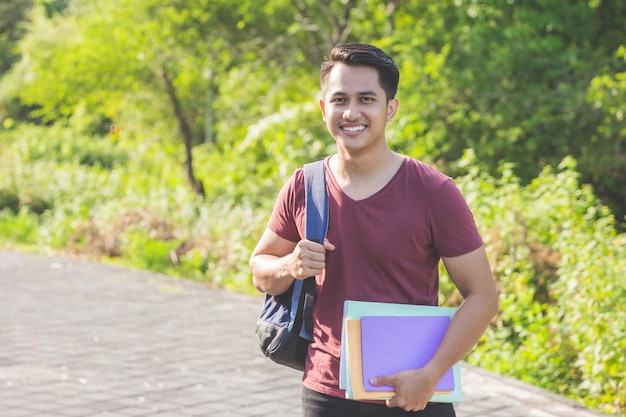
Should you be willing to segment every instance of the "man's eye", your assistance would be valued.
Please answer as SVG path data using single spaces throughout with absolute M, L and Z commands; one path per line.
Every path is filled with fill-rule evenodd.
M 375 100 L 371 97 L 364 97 L 360 100 L 363 102 L 370 103 L 368 102 L 372 102 Z
M 334 103 L 344 103 L 345 101 L 345 99 L 343 98 L 336 98 L 331 101 Z

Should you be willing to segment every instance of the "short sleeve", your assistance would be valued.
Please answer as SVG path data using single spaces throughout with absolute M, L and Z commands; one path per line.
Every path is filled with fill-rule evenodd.
M 463 195 L 451 178 L 441 184 L 435 199 L 433 209 L 431 227 L 435 250 L 441 257 L 450 257 L 459 256 L 472 251 L 483 245 L 483 240 L 477 228 L 474 217 Z
M 299 167 L 283 186 L 278 195 L 268 224 L 268 228 L 281 237 L 293 242 L 299 242 L 302 238 L 302 227 L 304 204 L 304 191 L 303 170 Z

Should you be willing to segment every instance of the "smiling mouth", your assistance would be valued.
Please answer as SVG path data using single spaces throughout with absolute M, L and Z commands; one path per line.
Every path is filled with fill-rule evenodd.
M 345 131 L 353 133 L 360 132 L 366 129 L 366 126 L 360 125 L 362 126 L 342 126 L 341 129 Z

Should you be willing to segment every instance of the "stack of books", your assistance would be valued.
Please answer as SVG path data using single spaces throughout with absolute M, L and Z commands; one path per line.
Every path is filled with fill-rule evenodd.
M 389 375 L 405 370 L 422 368 L 431 359 L 443 339 L 456 308 L 354 301 L 348 299 L 344 306 L 340 374 L 340 387 L 345 390 L 347 398 L 358 400 L 385 400 L 394 397 L 393 386 L 374 386 L 369 381 L 374 377 Z M 462 402 L 460 361 L 447 371 L 437 385 L 432 402 Z

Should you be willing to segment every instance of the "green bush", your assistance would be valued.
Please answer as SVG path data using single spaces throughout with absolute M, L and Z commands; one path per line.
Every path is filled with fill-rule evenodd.
M 626 306 L 626 236 L 616 234 L 613 216 L 599 202 L 589 187 L 579 185 L 574 159 L 565 159 L 557 172 L 548 166 L 530 185 L 522 186 L 505 166 L 500 179 L 483 175 L 474 166 L 469 174 L 458 181 L 476 215 L 476 220 L 484 235 L 486 245 L 500 292 L 500 312 L 477 348 L 469 355 L 468 360 L 478 365 L 534 384 L 579 401 L 607 413 L 622 413 L 626 405 L 626 360 L 623 353 L 626 349 Z M 443 302 L 458 299 L 446 276 L 443 287 Z
M 16 147 L 22 157 L 27 161 L 50 161 L 61 164 L 78 164 L 90 167 L 98 167 L 108 170 L 125 165 L 130 158 L 126 150 L 116 143 L 112 136 L 85 136 L 77 133 L 73 130 L 68 128 L 54 126 L 52 127 L 34 127 L 18 130 L 23 136 L 20 142 Z
M 40 238 L 39 219 L 35 215 L 22 211 L 14 215 L 10 212 L 6 211 L 0 211 L 0 237 L 6 243 L 10 243 L 17 246 L 28 245 L 26 246 L 37 247 L 40 243 Z
M 149 140 L 142 142 L 112 135 L 97 138 L 104 153 L 112 158 L 109 164 L 85 164 L 65 150 L 92 147 L 92 138 L 82 136 L 68 128 L 47 129 L 21 126 L 0 134 L 4 160 L 0 168 L 0 202 L 9 209 L 0 210 L 0 238 L 6 243 L 37 248 L 50 248 L 196 280 L 211 286 L 254 294 L 247 260 L 267 221 L 278 187 L 302 160 L 316 158 L 325 145 L 310 138 L 314 150 L 291 161 L 280 151 L 267 162 L 254 166 L 254 155 L 269 147 L 255 145 L 255 141 L 269 141 L 261 129 L 240 149 L 195 148 L 194 154 L 199 174 L 206 183 L 207 196 L 204 200 L 189 190 L 182 173 L 176 145 L 156 146 Z M 538 385 L 606 413 L 620 414 L 625 410 L 626 344 L 625 313 L 626 235 L 616 233 L 614 218 L 588 187 L 580 185 L 574 159 L 565 159 L 558 169 L 547 167 L 530 185 L 521 184 L 509 165 L 504 165 L 498 178 L 486 174 L 469 151 L 457 168 L 467 174 L 456 179 L 474 213 L 485 243 L 500 293 L 500 312 L 467 360 L 476 365 Z M 461 300 L 442 267 L 441 304 L 457 305 Z
M 18 194 L 15 190 L 7 189 L 0 189 L 0 210 L 8 210 L 15 214 L 19 213 L 20 206 L 20 202 Z

